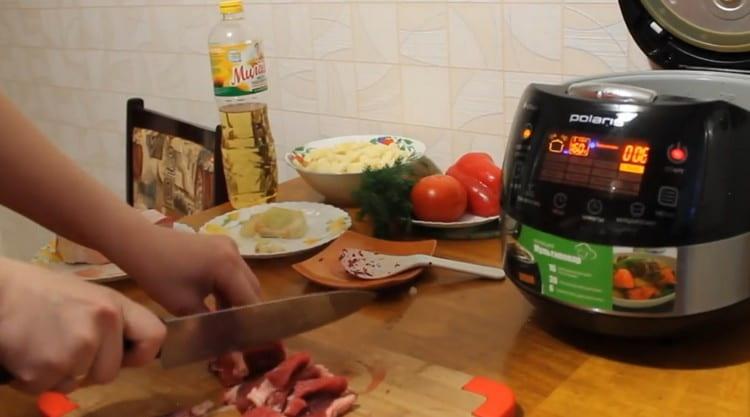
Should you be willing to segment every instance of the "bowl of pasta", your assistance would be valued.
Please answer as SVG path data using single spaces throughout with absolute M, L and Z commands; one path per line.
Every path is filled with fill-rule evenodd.
M 410 138 L 388 135 L 357 135 L 330 138 L 313 141 L 296 148 L 285 155 L 285 161 L 314 189 L 323 195 L 327 202 L 337 205 L 350 207 L 355 205 L 352 193 L 360 187 L 362 173 L 367 169 L 382 169 L 393 165 L 400 161 L 406 163 L 418 160 L 424 156 L 426 146 L 421 142 Z

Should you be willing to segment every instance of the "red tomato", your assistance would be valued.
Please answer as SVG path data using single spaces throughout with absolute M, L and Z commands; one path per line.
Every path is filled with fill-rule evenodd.
M 432 175 L 423 178 L 416 183 L 411 192 L 411 199 L 413 206 L 413 211 L 415 216 L 418 220 L 441 222 L 450 222 L 458 220 L 465 213 L 467 205 L 467 194 L 465 188 L 457 179 L 447 175 Z

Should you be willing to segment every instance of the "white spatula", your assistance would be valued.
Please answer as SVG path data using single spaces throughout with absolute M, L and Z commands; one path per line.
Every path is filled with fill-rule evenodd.
M 361 279 L 372 280 L 385 278 L 415 268 L 433 266 L 477 275 L 484 278 L 502 280 L 505 276 L 503 269 L 440 258 L 422 254 L 405 256 L 387 255 L 359 249 L 343 249 L 340 259 L 342 265 L 348 273 Z

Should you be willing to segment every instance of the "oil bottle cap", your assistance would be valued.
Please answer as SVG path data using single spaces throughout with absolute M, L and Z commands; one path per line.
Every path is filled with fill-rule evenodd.
M 243 4 L 242 0 L 222 0 L 219 7 L 222 14 L 230 14 L 239 13 L 243 11 Z

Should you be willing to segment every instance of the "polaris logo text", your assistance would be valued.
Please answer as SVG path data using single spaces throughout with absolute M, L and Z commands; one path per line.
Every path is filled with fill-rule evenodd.
M 605 117 L 587 114 L 571 114 L 569 120 L 570 123 L 586 123 L 590 124 L 606 126 L 623 127 L 626 121 L 630 121 L 623 118 Z

